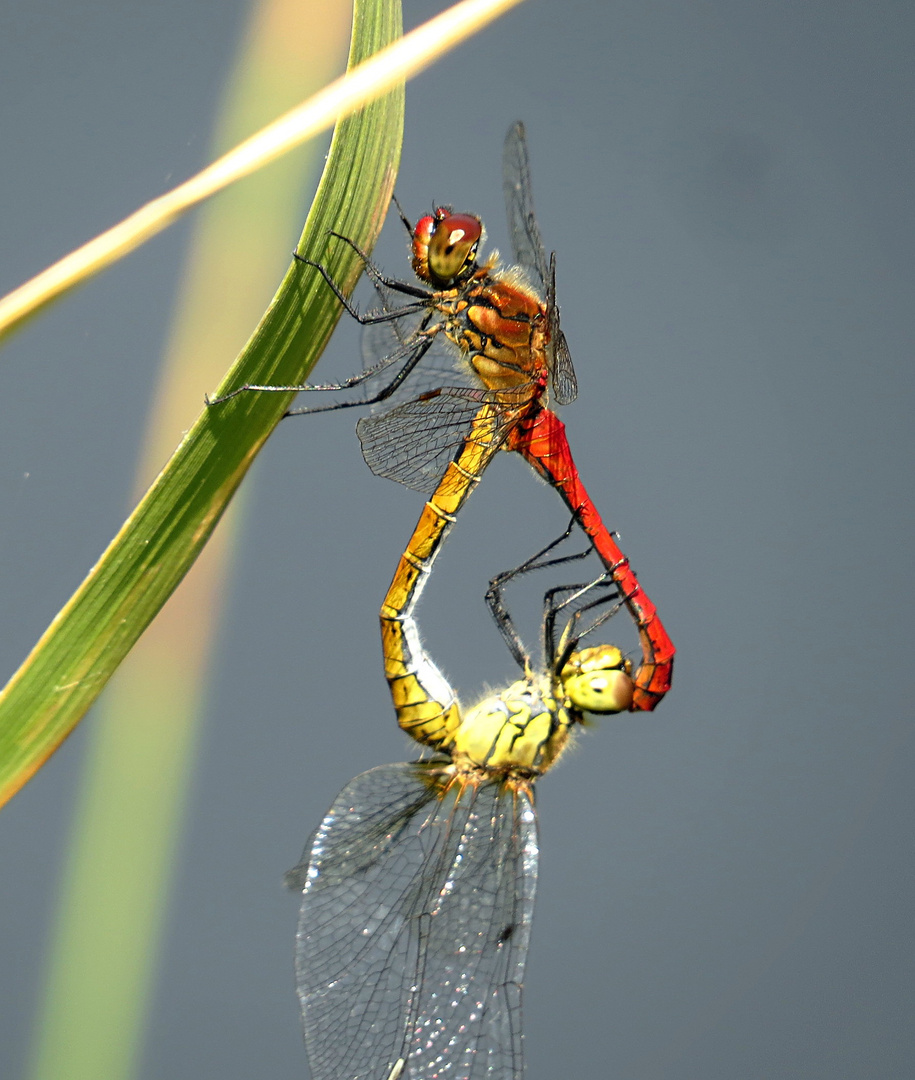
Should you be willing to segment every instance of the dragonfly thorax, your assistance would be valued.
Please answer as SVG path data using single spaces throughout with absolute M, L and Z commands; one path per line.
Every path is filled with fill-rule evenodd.
M 421 218 L 414 227 L 412 239 L 412 264 L 417 277 L 438 289 L 447 289 L 471 276 L 477 268 L 476 259 L 477 251 L 485 236 L 483 224 L 475 215 L 455 214 L 446 208 L 437 208 L 433 214 Z
M 548 331 L 543 306 L 533 290 L 506 278 L 497 277 L 486 284 L 473 287 L 467 291 L 465 308 L 459 332 L 451 337 L 468 356 L 478 377 L 488 389 L 499 391 L 520 387 L 527 387 L 526 400 L 536 398 L 545 390 L 549 376 L 546 354 Z
M 570 726 L 581 718 L 568 707 L 568 702 L 554 697 L 552 681 L 545 677 L 518 680 L 501 692 L 491 696 L 466 712 L 452 737 L 448 750 L 456 761 L 463 760 L 480 767 L 507 772 L 518 770 L 545 771 L 556 759 L 568 741 Z

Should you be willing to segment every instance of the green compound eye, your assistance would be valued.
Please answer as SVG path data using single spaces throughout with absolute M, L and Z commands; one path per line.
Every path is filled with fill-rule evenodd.
M 613 670 L 600 673 L 592 673 L 573 676 L 565 684 L 565 690 L 574 707 L 583 711 L 599 713 L 614 713 L 628 710 L 633 700 L 633 684 L 629 674 L 620 670 Z
M 633 684 L 630 674 L 631 665 L 615 646 L 605 645 L 587 649 L 574 653 L 561 672 L 560 679 L 563 689 L 573 706 L 579 710 L 598 713 L 614 713 L 629 710 L 633 699 Z

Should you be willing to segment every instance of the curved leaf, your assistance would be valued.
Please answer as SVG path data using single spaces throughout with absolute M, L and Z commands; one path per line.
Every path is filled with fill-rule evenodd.
M 0 805 L 26 782 L 72 730 L 197 557 L 261 446 L 283 415 L 293 394 L 242 395 L 221 409 L 204 410 L 156 480 L 72 598 L 60 612 L 0 696 Z M 323 176 L 297 250 L 305 255 L 325 258 L 336 279 L 352 289 L 361 269 L 360 259 L 345 245 L 333 245 L 325 257 L 325 240 L 330 228 L 352 238 L 366 251 L 372 248 L 388 208 L 399 159 L 403 119 L 403 91 L 400 87 L 337 125 Z M 316 272 L 293 261 L 273 301 L 227 377 L 226 386 L 245 382 L 294 384 L 304 381 L 335 327 L 341 310 Z M 362 0 L 355 6 L 351 68 L 401 34 L 398 0 Z

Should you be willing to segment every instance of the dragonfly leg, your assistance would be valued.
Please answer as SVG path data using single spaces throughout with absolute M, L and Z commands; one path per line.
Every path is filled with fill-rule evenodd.
M 407 231 L 408 236 L 412 238 L 414 230 L 414 226 L 407 217 L 396 196 L 393 192 L 392 194 L 392 200 L 398 212 L 400 218 Z
M 544 597 L 544 651 L 553 670 L 561 671 L 583 639 L 617 614 L 624 605 L 617 586 L 609 571 L 591 582 L 580 585 L 562 586 L 548 590 Z M 565 609 L 596 589 L 612 589 L 609 594 L 598 597 L 575 609 L 567 621 L 557 643 L 555 631 L 556 619 Z M 612 604 L 583 630 L 577 629 L 584 616 L 598 607 Z M 570 592 L 569 596 L 557 603 L 555 597 L 563 592 Z
M 315 384 L 277 385 L 245 384 L 215 398 L 204 397 L 207 407 L 217 406 L 245 392 L 271 392 L 296 393 L 306 391 L 340 391 L 350 389 L 361 384 L 402 360 L 402 366 L 390 382 L 372 396 L 354 401 L 337 402 L 330 405 L 290 409 L 283 415 L 293 416 L 330 411 L 373 404 L 384 400 L 394 393 L 412 371 L 431 346 L 435 336 L 433 332 L 419 335 L 409 349 L 393 354 L 367 369 L 338 383 Z
M 428 290 L 411 286 L 407 283 L 385 277 L 368 261 L 365 265 L 368 275 L 375 284 L 417 297 L 415 301 L 393 310 L 384 312 L 363 314 L 351 303 L 326 267 L 322 264 L 293 252 L 293 256 L 296 261 L 317 270 L 350 316 L 361 325 L 372 325 L 395 320 L 407 315 L 421 311 L 428 307 L 431 294 Z M 357 247 L 355 250 L 362 256 L 363 254 Z
M 569 537 L 576 523 L 574 516 L 564 533 L 515 568 L 502 572 L 490 580 L 485 598 L 498 629 L 514 659 L 528 676 L 532 671 L 530 655 L 524 646 L 504 601 L 503 594 L 505 585 L 517 577 L 527 573 L 584 558 L 594 549 L 590 547 L 585 551 L 544 561 L 543 557 Z
M 366 273 L 374 283 L 405 295 L 413 296 L 428 303 L 434 295 L 432 290 L 385 275 L 363 250 L 356 245 L 351 239 L 337 232 L 330 231 L 330 235 L 346 243 L 363 261 Z M 294 258 L 305 263 L 310 261 L 293 252 Z
M 284 417 L 306 415 L 321 412 L 335 411 L 339 409 L 376 404 L 385 400 L 393 394 L 410 374 L 431 346 L 435 337 L 435 332 L 419 336 L 410 356 L 391 381 L 375 394 L 357 401 L 341 402 L 329 405 L 288 409 Z M 369 369 L 369 374 L 374 374 L 393 363 L 393 358 Z M 364 372 L 362 376 L 353 377 L 348 381 L 349 385 L 356 385 L 369 377 Z M 329 389 L 332 387 L 319 387 L 316 389 Z M 341 390 L 348 387 L 342 385 Z

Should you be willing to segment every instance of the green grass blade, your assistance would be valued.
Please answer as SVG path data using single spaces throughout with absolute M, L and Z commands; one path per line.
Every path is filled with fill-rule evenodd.
M 27 781 L 74 727 L 196 559 L 256 455 L 290 403 L 291 394 L 243 395 L 224 407 L 203 411 L 173 456 L 81 586 L 53 622 L 0 696 L 0 805 Z M 359 258 L 343 244 L 326 245 L 328 229 L 343 233 L 370 251 L 387 211 L 397 169 L 402 132 L 403 92 L 400 88 L 337 125 L 324 173 L 298 248 L 302 254 L 325 261 L 336 279 L 351 289 L 361 270 Z M 293 263 L 270 306 L 229 375 L 226 386 L 245 382 L 293 384 L 304 381 L 339 319 L 340 308 L 317 273 Z M 400 33 L 400 6 L 392 0 L 358 0 L 350 65 L 378 50 Z
M 76 802 L 71 815 L 68 857 L 57 888 L 44 994 L 35 1020 L 28 1074 L 31 1080 L 130 1080 L 140 1067 L 162 950 L 161 946 L 190 786 L 210 667 L 243 500 L 236 499 L 209 544 L 112 680 L 95 716 Z M 135 486 L 141 493 L 199 409 L 201 385 L 215 383 L 259 317 L 276 283 L 276 264 L 301 222 L 302 191 L 319 170 L 322 147 L 311 145 L 287 155 L 216 197 L 204 207 L 194 227 Z M 351 3 L 342 0 L 253 0 L 247 30 L 240 45 L 216 126 L 213 154 L 221 153 L 291 105 L 315 92 L 338 72 L 351 38 Z

